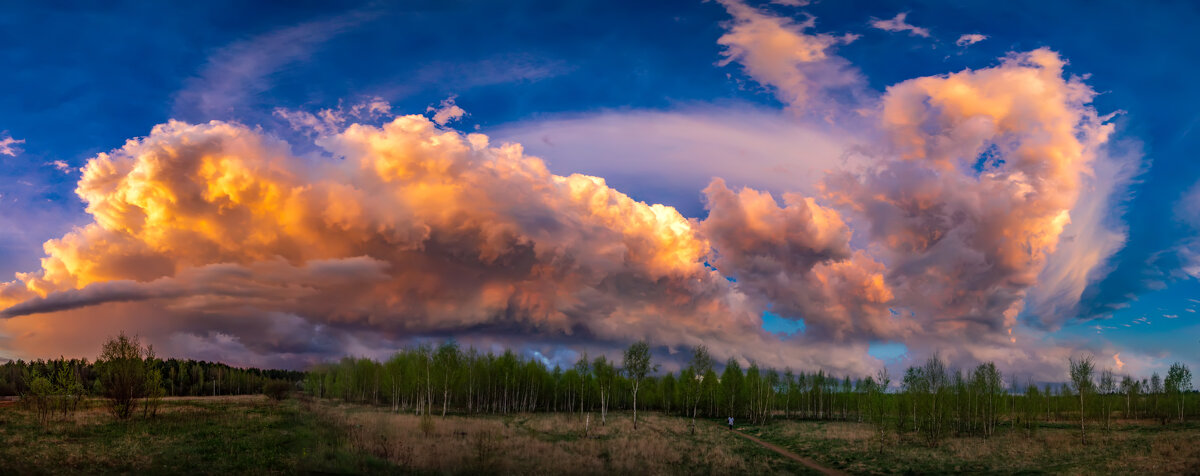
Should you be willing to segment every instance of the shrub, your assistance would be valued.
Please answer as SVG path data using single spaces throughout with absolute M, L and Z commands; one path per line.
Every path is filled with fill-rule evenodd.
M 434 432 L 435 426 L 433 419 L 429 413 L 424 413 L 421 418 L 419 424 L 420 429 L 424 435 L 428 437 Z
M 119 419 L 127 419 L 132 415 L 139 400 L 148 397 L 156 397 L 161 395 L 161 375 L 158 370 L 153 368 L 154 352 L 152 347 L 141 345 L 137 337 L 132 338 L 122 333 L 118 337 L 112 338 L 103 345 L 100 358 L 98 362 L 99 374 L 98 384 L 107 400 L 110 412 Z M 148 414 L 158 406 L 155 399 L 143 410 Z
M 279 380 L 272 380 L 264 385 L 263 389 L 263 393 L 271 399 L 277 401 L 281 401 L 287 399 L 293 389 L 292 384 L 288 382 Z
M 42 376 L 33 376 L 29 383 L 29 390 L 23 397 L 23 401 L 36 415 L 39 421 L 43 424 L 48 421 L 52 411 L 53 400 L 55 396 L 54 388 L 50 380 Z

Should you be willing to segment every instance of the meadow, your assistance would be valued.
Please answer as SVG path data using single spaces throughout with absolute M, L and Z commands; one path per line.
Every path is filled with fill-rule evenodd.
M 41 423 L 34 413 L 16 405 L 0 408 L 0 474 L 127 473 L 152 474 L 206 473 L 463 474 L 569 474 L 653 473 L 658 474 L 798 474 L 807 471 L 801 465 L 710 423 L 691 435 L 687 419 L 646 414 L 635 432 L 629 418 L 613 418 L 604 426 L 590 419 L 558 414 L 518 414 L 503 416 L 470 416 L 424 417 L 393 413 L 386 409 L 299 397 L 276 403 L 264 396 L 167 398 L 155 418 L 113 419 L 99 400 L 90 400 L 71 415 Z
M 688 418 L 653 412 L 640 414 L 636 431 L 629 412 L 611 412 L 603 425 L 595 414 L 533 413 L 434 416 L 392 412 L 390 408 L 310 398 L 299 394 L 280 402 L 261 395 L 165 398 L 157 416 L 114 419 L 99 399 L 88 400 L 75 413 L 40 423 L 35 413 L 15 404 L 0 408 L 0 474 L 127 473 L 152 474 L 206 473 L 445 474 L 816 474 L 813 469 L 726 429 L 716 420 L 700 420 L 693 435 Z M 1079 444 L 1078 429 L 1068 424 L 1043 423 L 1032 431 L 1022 428 L 999 428 L 991 438 L 949 436 L 933 447 L 916 438 L 888 433 L 882 441 L 872 424 L 849 421 L 818 421 L 775 418 L 761 425 L 737 424 L 737 433 L 755 436 L 831 470 L 855 474 L 932 473 L 1195 474 L 1200 470 L 1200 424 L 1161 424 L 1155 421 L 1118 420 L 1108 431 L 1098 430 L 1086 445 Z

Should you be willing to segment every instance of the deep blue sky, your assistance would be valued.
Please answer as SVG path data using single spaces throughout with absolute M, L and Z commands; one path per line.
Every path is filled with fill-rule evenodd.
M 22 140 L 17 156 L 0 156 L 0 273 L 36 270 L 42 242 L 89 220 L 73 192 L 78 170 L 63 173 L 50 164 L 59 160 L 76 169 L 95 154 L 116 148 L 167 120 L 235 120 L 287 135 L 285 123 L 271 114 L 276 107 L 311 111 L 379 95 L 399 113 L 421 113 L 451 95 L 470 115 L 455 127 L 484 132 L 553 118 L 605 111 L 678 110 L 705 104 L 782 108 L 771 93 L 751 83 L 736 67 L 718 67 L 725 10 L 715 3 L 688 1 L 405 2 L 354 5 L 350 2 L 110 2 L 96 3 L 22 2 L 0 9 L 0 136 Z M 1200 74 L 1200 5 L 1195 2 L 1056 1 L 914 2 L 825 1 L 803 8 L 817 18 L 817 30 L 863 35 L 837 52 L 861 70 L 870 87 L 878 91 L 909 78 L 991 65 L 1005 53 L 1048 46 L 1069 60 L 1069 74 L 1089 74 L 1099 112 L 1121 111 L 1117 139 L 1144 149 L 1143 168 L 1110 219 L 1128 224 L 1128 244 L 1110 260 L 1110 273 L 1088 286 L 1078 323 L 1063 328 L 1063 334 L 1110 339 L 1149 353 L 1163 347 L 1196 362 L 1197 330 L 1200 285 L 1183 271 L 1188 262 L 1176 250 L 1197 232 L 1177 219 L 1180 197 L 1200 179 L 1200 163 L 1193 156 L 1200 147 L 1200 90 L 1193 85 Z M 653 177 L 615 177 L 609 183 L 637 198 L 676 205 L 689 216 L 701 215 L 697 192 L 664 194 Z M 907 11 L 909 22 L 932 31 L 928 39 L 869 28 L 871 18 L 889 18 Z M 206 105 L 194 93 L 230 79 L 225 102 Z M 223 60 L 254 57 L 259 68 L 248 72 L 223 69 Z M 990 38 L 967 49 L 953 44 L 964 33 L 983 33 Z M 794 7 L 770 6 L 769 11 L 802 18 Z

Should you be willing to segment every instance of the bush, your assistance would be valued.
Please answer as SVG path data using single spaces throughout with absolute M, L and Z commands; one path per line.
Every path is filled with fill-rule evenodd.
M 288 382 L 279 380 L 274 380 L 265 384 L 263 388 L 263 393 L 271 399 L 277 401 L 281 401 L 287 399 L 293 389 L 292 384 Z
M 51 415 L 53 402 L 55 392 L 52 383 L 46 378 L 42 376 L 34 376 L 29 383 L 29 390 L 22 398 L 24 404 L 35 413 L 40 423 L 46 423 Z
M 157 410 L 157 397 L 161 395 L 161 374 L 152 366 L 155 360 L 153 348 L 149 346 L 143 347 L 137 337 L 130 337 L 122 333 L 104 344 L 98 365 L 99 374 L 98 385 L 107 399 L 110 412 L 119 419 L 127 419 L 132 415 L 139 400 L 152 396 L 152 401 L 143 409 L 148 414 L 153 410 Z

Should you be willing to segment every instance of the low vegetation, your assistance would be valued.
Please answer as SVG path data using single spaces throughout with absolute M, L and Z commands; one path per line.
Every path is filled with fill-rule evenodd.
M 86 399 L 70 417 L 40 423 L 34 414 L 15 407 L 0 407 L 0 474 L 93 474 L 100 473 L 173 474 L 211 473 L 218 474 L 320 472 L 348 473 L 385 472 L 395 469 L 393 465 L 354 448 L 345 436 L 345 429 L 333 425 L 297 400 L 271 405 L 265 396 L 165 398 L 156 419 L 136 414 L 127 419 L 114 419 L 103 400 Z
M 317 406 L 325 418 L 349 430 L 348 440 L 352 446 L 407 470 L 442 473 L 567 474 L 801 474 L 805 471 L 802 466 L 756 444 L 740 438 L 715 424 L 704 423 L 693 436 L 689 420 L 655 414 L 639 414 L 639 429 L 634 430 L 631 412 L 611 415 L 608 424 L 600 426 L 593 417 L 564 414 L 514 414 L 503 416 L 467 416 L 453 415 L 428 419 L 416 415 L 391 413 L 384 409 L 343 404 Z
M 1120 421 L 1108 431 L 1089 433 L 1088 444 L 1080 444 L 1078 426 L 1069 422 L 1041 424 L 1036 431 L 1001 427 L 989 438 L 949 435 L 936 448 L 908 435 L 889 434 L 882 448 L 872 426 L 856 422 L 776 421 L 766 425 L 742 427 L 742 431 L 773 443 L 832 468 L 856 474 L 911 473 L 925 474 L 974 473 L 1157 474 L 1194 474 L 1200 466 L 1200 445 L 1195 444 L 1200 433 L 1200 424 L 1162 425 L 1154 421 Z

